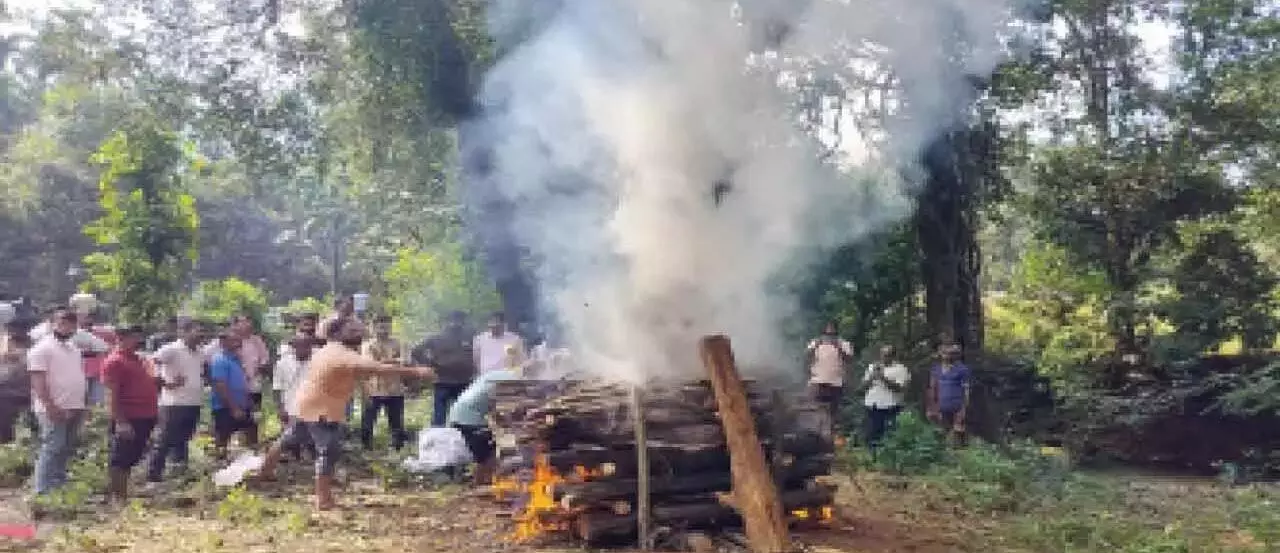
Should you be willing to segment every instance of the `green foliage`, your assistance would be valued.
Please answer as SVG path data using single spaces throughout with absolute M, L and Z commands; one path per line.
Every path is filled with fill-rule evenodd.
M 902 413 L 897 419 L 895 428 L 886 435 L 876 453 L 875 466 L 890 473 L 902 475 L 921 474 L 933 469 L 947 458 L 947 444 L 944 434 L 934 425 L 915 412 L 910 410 Z
M 10 444 L 0 444 L 0 487 L 20 487 L 32 473 L 34 469 L 33 460 L 30 455 L 32 448 L 30 444 L 20 443 L 12 443 Z
M 1183 336 L 1199 339 L 1197 352 L 1235 336 L 1242 336 L 1246 348 L 1254 349 L 1270 346 L 1275 336 L 1275 322 L 1271 316 L 1276 306 L 1270 294 L 1278 282 L 1275 277 L 1258 259 L 1254 252 L 1228 228 L 1211 228 L 1192 237 L 1192 242 L 1178 261 L 1173 276 L 1177 297 L 1165 306 L 1167 316 Z
M 1005 294 L 988 298 L 986 302 L 987 350 L 996 357 L 1030 363 L 1042 374 L 1054 379 L 1060 387 L 1087 383 L 1092 377 L 1079 370 L 1114 349 L 1114 343 L 1108 334 L 1103 313 L 1105 298 L 1110 288 L 1100 271 L 1073 263 L 1063 249 L 1052 244 L 1033 241 L 1025 247 L 1021 258 L 1013 273 L 1009 291 Z
M 197 287 L 190 301 L 191 314 L 199 319 L 222 323 L 228 322 L 231 317 L 238 314 L 247 314 L 254 322 L 256 328 L 262 328 L 263 320 L 269 305 L 266 292 L 250 283 L 232 277 L 222 280 L 201 282 Z
M 308 297 L 291 300 L 284 308 L 284 312 L 292 316 L 296 316 L 305 313 L 315 313 L 323 316 L 332 308 L 333 302 L 330 300 Z
M 500 306 L 500 300 L 495 289 L 488 281 L 478 262 L 465 256 L 462 245 L 455 242 L 446 242 L 431 250 L 401 250 L 396 261 L 387 270 L 384 275 L 388 290 L 387 310 L 397 321 L 401 336 L 419 336 L 437 328 L 445 315 L 453 309 L 471 313 L 482 313 L 495 310 Z
M 1246 416 L 1265 415 L 1280 415 L 1280 362 L 1268 364 L 1260 370 L 1243 375 L 1230 374 L 1214 375 L 1206 385 L 1226 390 L 1218 398 L 1214 408 L 1230 414 Z
M 84 231 L 106 250 L 85 256 L 84 262 L 89 272 L 89 286 L 115 295 L 121 320 L 137 324 L 158 324 L 175 311 L 178 305 L 184 274 L 196 256 L 196 235 L 198 220 L 194 200 L 185 190 L 182 178 L 189 158 L 176 135 L 145 115 L 138 115 L 103 143 L 93 160 L 103 166 L 99 185 L 101 217 Z
M 217 515 L 219 519 L 235 524 L 242 524 L 254 526 L 259 526 L 271 517 L 288 512 L 287 508 L 263 497 L 247 490 L 244 486 L 237 486 L 217 505 Z

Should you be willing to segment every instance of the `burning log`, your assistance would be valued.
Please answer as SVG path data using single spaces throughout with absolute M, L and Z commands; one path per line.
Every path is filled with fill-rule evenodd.
M 570 381 L 510 381 L 497 384 L 490 422 L 499 445 L 500 475 L 492 489 L 496 498 L 510 502 L 518 540 L 576 533 L 593 541 L 611 536 L 635 536 L 639 515 L 637 434 L 646 446 L 653 528 L 676 525 L 687 518 L 702 528 L 741 527 L 742 487 L 733 496 L 738 502 L 729 506 L 721 498 L 735 487 L 734 465 L 739 451 L 731 447 L 744 421 L 756 427 L 756 455 L 762 454 L 763 478 L 783 493 L 779 508 L 782 518 L 820 520 L 830 511 L 830 502 L 812 494 L 828 489 L 815 481 L 831 471 L 833 446 L 823 410 L 806 395 L 769 390 L 761 383 L 743 380 L 736 401 L 719 400 L 710 380 L 696 382 L 655 384 L 645 388 L 635 404 L 629 387 L 596 382 Z M 643 432 L 636 426 L 636 411 L 642 412 Z
M 692 503 L 659 505 L 653 508 L 652 517 L 655 524 L 687 530 L 718 527 L 735 526 L 741 523 L 741 517 L 735 509 L 715 501 L 701 501 Z M 609 541 L 625 539 L 635 535 L 635 515 L 619 515 L 613 512 L 593 511 L 577 517 L 574 524 L 575 535 L 589 544 L 596 545 Z M 828 488 L 811 490 L 797 490 L 782 494 L 781 501 L 791 522 L 816 518 L 830 518 L 830 507 L 834 501 L 834 491 Z
M 609 478 L 605 478 L 559 484 L 552 488 L 553 499 L 566 509 L 584 509 L 602 501 L 620 499 L 632 499 L 636 496 L 637 482 L 636 478 Z M 720 470 L 654 479 L 650 481 L 650 493 L 655 497 L 662 498 L 667 496 L 700 493 L 727 492 L 731 489 L 732 480 L 728 470 Z M 829 474 L 833 460 L 831 455 L 798 460 L 787 467 L 774 467 L 775 482 L 783 489 L 803 487 L 814 477 Z

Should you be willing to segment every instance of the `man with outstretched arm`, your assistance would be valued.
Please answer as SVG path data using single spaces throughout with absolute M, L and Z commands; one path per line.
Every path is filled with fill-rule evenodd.
M 308 372 L 303 378 L 296 397 L 297 415 L 290 420 L 289 426 L 268 452 L 261 471 L 261 480 L 273 480 L 283 451 L 301 442 L 308 436 L 316 451 L 315 507 L 320 510 L 329 510 L 335 505 L 332 490 L 334 470 L 341 452 L 347 403 L 351 400 L 359 378 L 390 374 L 431 378 L 435 372 L 425 367 L 407 367 L 380 363 L 362 356 L 359 351 L 364 338 L 364 325 L 356 318 L 341 318 L 330 322 L 326 334 L 330 341 L 313 354 Z

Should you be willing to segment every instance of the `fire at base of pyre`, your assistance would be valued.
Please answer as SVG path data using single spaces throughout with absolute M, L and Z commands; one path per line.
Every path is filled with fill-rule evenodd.
M 638 467 L 633 415 L 626 388 L 600 383 L 530 381 L 501 382 L 495 393 L 492 423 L 499 443 L 501 468 L 492 488 L 495 499 L 510 504 L 515 527 L 511 538 L 522 542 L 575 539 L 594 545 L 620 543 L 636 538 Z M 705 381 L 646 388 L 642 410 L 648 444 L 651 529 L 666 536 L 692 531 L 734 530 L 742 523 L 727 492 L 732 488 L 729 458 L 712 391 Z M 826 411 L 803 393 L 768 392 L 748 381 L 748 398 L 761 441 L 792 525 L 820 525 L 832 519 L 835 487 L 820 482 L 831 470 L 834 452 Z

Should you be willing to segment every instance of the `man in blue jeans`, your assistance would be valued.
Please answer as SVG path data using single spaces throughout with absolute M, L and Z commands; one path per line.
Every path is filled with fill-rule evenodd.
M 40 433 L 40 444 L 35 473 L 35 491 L 37 495 L 45 495 L 61 487 L 66 481 L 68 464 L 73 456 L 86 409 L 87 379 L 84 373 L 80 349 L 73 342 L 77 329 L 77 316 L 67 308 L 57 308 L 51 317 L 50 331 L 42 336 L 27 353 L 32 392 L 32 407 L 39 423 Z
M 441 427 L 445 425 L 447 415 L 451 407 L 475 377 L 476 369 L 474 362 L 472 346 L 473 333 L 466 327 L 466 315 L 458 310 L 448 315 L 444 329 L 439 333 L 430 337 L 412 352 L 413 361 L 420 365 L 436 368 L 436 381 L 433 387 L 433 410 L 431 423 L 433 427 Z

